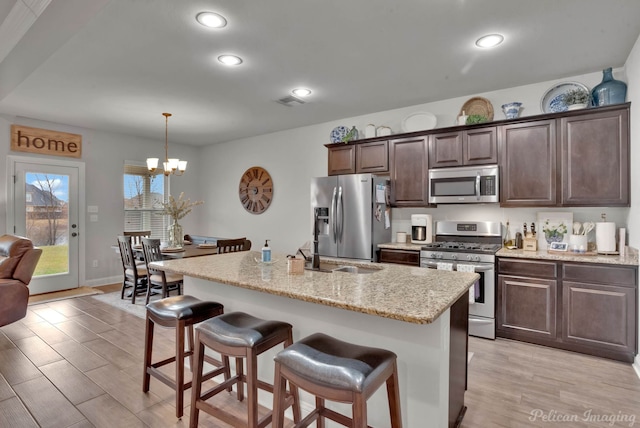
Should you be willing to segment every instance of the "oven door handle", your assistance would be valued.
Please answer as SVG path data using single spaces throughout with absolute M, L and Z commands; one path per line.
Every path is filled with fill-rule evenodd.
M 474 272 L 478 273 L 481 272 L 485 272 L 490 271 L 494 269 L 494 265 L 473 265 L 474 267 Z M 424 267 L 437 267 L 438 262 L 437 262 L 429 260 L 427 261 L 422 262 Z M 457 263 L 453 263 L 453 262 L 448 261 L 444 263 L 450 263 L 454 264 L 454 268 L 458 267 L 457 266 Z M 460 264 L 464 264 L 466 263 L 462 263 Z
M 479 201 L 481 198 L 480 191 L 480 187 L 481 177 L 480 172 L 478 172 L 476 178 L 475 183 L 475 187 L 476 199 Z

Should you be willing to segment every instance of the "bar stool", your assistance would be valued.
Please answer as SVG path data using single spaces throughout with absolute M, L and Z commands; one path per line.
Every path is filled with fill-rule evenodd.
M 192 386 L 192 381 L 184 383 L 184 358 L 189 357 L 193 373 L 193 362 L 194 334 L 193 325 L 216 316 L 223 314 L 223 305 L 217 302 L 203 301 L 188 295 L 181 295 L 158 300 L 146 305 L 146 323 L 143 392 L 149 392 L 150 377 L 153 376 L 176 391 L 176 417 L 181 418 L 183 414 L 183 391 Z M 154 328 L 155 324 L 165 327 L 176 328 L 176 355 L 167 359 L 155 363 L 151 363 L 152 355 Z M 222 362 L 207 356 L 207 361 L 217 368 L 202 378 L 205 380 L 224 373 L 226 380 L 230 375 L 228 360 Z M 158 369 L 172 362 L 176 362 L 175 380 L 171 378 Z M 189 349 L 185 353 L 185 328 L 188 328 L 188 341 Z
M 402 428 L 396 354 L 383 349 L 361 346 L 341 341 L 321 333 L 317 333 L 300 340 L 277 354 L 275 361 L 273 428 L 283 428 L 284 399 L 283 390 L 286 381 L 290 381 L 291 389 L 295 386 L 316 396 L 316 408 L 298 424 L 294 428 L 307 427 L 314 421 L 318 420 L 318 427 L 324 427 L 324 417 L 344 425 L 356 428 L 367 427 L 367 401 L 380 386 L 386 382 L 390 414 L 391 428 Z M 325 399 L 340 402 L 352 404 L 352 419 L 325 407 Z
M 232 312 L 206 321 L 196 327 L 195 371 L 194 371 L 190 418 L 190 427 L 197 427 L 200 409 L 234 427 L 262 428 L 269 424 L 272 418 L 272 411 L 258 421 L 258 388 L 273 393 L 273 386 L 257 378 L 257 356 L 281 343 L 286 347 L 293 343 L 291 325 L 286 322 L 263 320 L 242 312 Z M 202 393 L 202 382 L 203 358 L 205 346 L 228 358 L 222 361 L 229 362 L 228 357 L 236 357 L 236 375 L 226 380 L 222 383 Z M 230 390 L 232 385 L 237 384 L 237 399 L 241 402 L 244 398 L 244 385 L 245 381 L 247 385 L 248 413 L 248 421 L 244 421 L 205 401 L 226 389 Z M 299 422 L 300 412 L 297 389 L 286 394 L 283 387 L 283 409 L 293 405 L 294 420 Z M 243 372 L 243 359 L 247 359 L 247 374 Z

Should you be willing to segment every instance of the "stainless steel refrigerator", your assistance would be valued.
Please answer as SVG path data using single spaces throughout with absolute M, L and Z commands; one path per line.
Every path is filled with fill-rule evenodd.
M 377 245 L 391 241 L 390 212 L 388 202 L 389 182 L 387 177 L 377 177 L 370 174 L 347 175 L 313 178 L 311 184 L 311 205 L 312 225 L 318 228 L 318 251 L 321 256 L 326 256 L 377 261 Z

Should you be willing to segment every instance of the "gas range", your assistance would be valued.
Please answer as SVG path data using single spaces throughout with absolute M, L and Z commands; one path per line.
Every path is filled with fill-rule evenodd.
M 502 246 L 501 226 L 499 222 L 474 222 L 440 221 L 436 223 L 436 241 L 421 247 L 421 258 L 440 260 L 459 261 L 467 261 L 491 263 L 495 262 L 495 254 Z

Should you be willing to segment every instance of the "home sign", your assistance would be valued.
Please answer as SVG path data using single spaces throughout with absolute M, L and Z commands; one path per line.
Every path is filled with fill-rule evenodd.
M 81 158 L 82 146 L 82 135 L 16 125 L 11 125 L 11 151 L 25 152 L 37 154 L 61 156 L 77 158 Z

